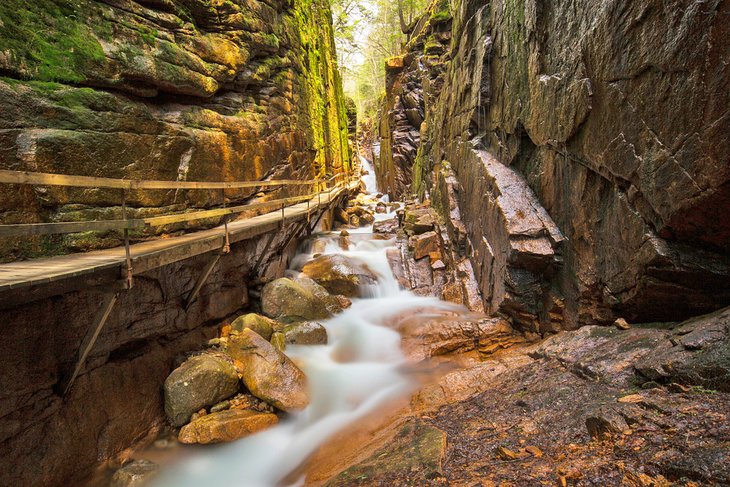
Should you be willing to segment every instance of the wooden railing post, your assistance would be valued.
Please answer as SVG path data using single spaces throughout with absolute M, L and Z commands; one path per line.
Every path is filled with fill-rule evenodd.
M 126 288 L 130 290 L 133 286 L 133 270 L 131 260 L 131 253 L 129 235 L 129 228 L 125 226 L 123 230 L 126 262 Z M 126 200 L 126 189 L 122 189 L 122 218 L 125 222 L 127 221 Z
M 224 245 L 222 251 L 222 253 L 226 254 L 230 252 L 230 244 L 228 226 L 228 215 L 224 215 Z M 225 189 L 222 189 L 223 208 L 226 209 L 226 204 Z

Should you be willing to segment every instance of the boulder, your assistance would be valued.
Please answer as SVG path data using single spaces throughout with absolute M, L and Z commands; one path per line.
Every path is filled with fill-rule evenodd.
M 147 460 L 135 460 L 125 465 L 115 472 L 110 482 L 110 487 L 139 487 L 149 482 L 157 473 L 159 469 L 159 465 Z
M 356 216 L 358 215 L 352 214 L 354 215 L 350 215 L 349 220 L 349 224 L 355 227 L 357 227 L 361 226 L 361 222 L 360 217 Z
M 314 321 L 294 323 L 286 326 L 283 330 L 286 344 L 305 345 L 311 345 L 326 344 L 328 339 L 326 330 L 322 324 Z
M 294 282 L 300 285 L 306 290 L 310 291 L 313 295 L 319 299 L 329 313 L 333 315 L 342 311 L 344 307 L 342 304 L 341 299 L 331 294 L 322 286 L 309 277 L 303 274 L 293 280 Z M 288 320 L 290 322 L 301 321 L 303 320 Z
M 273 347 L 282 352 L 284 352 L 286 348 L 286 338 L 284 333 L 280 332 L 274 332 L 271 339 L 270 343 L 271 343 Z
M 233 332 L 240 332 L 244 329 L 248 328 L 254 331 L 267 340 L 270 340 L 274 329 L 277 325 L 276 321 L 261 315 L 254 313 L 248 313 L 248 314 L 240 316 L 231 323 L 231 328 Z
M 278 422 L 277 415 L 270 413 L 263 413 L 253 410 L 231 409 L 209 414 L 199 418 L 183 427 L 180 432 L 178 438 L 181 443 L 190 444 L 197 443 L 204 444 L 234 441 L 272 426 Z
M 233 365 L 226 357 L 207 353 L 189 358 L 169 375 L 164 384 L 164 397 L 165 411 L 171 423 L 175 426 L 180 426 L 188 421 L 192 414 L 205 407 L 213 405 L 236 394 L 239 388 L 239 381 L 237 371 Z
M 432 213 L 429 209 L 419 208 L 409 208 L 405 210 L 404 223 L 404 230 L 410 235 L 416 235 L 431 231 L 434 229 L 435 220 Z
M 362 226 L 367 225 L 373 224 L 375 220 L 374 215 L 368 212 L 360 216 L 360 223 Z
M 418 235 L 414 236 L 412 241 L 414 257 L 417 260 L 440 250 L 439 238 L 436 232 L 431 231 Z
M 385 203 L 381 202 L 379 202 L 376 206 L 375 211 L 376 213 L 381 214 L 386 213 L 387 211 L 387 207 Z
M 330 317 L 332 313 L 327 307 L 327 303 L 321 297 L 316 295 L 312 286 L 307 283 L 296 282 L 288 278 L 280 278 L 266 284 L 262 290 L 261 303 L 263 314 L 275 319 L 288 319 L 311 320 L 324 319 Z
M 397 217 L 392 217 L 394 218 L 378 221 L 375 222 L 373 228 L 373 233 L 396 233 L 399 228 L 399 223 Z
M 333 294 L 338 294 L 350 297 L 357 297 L 361 295 L 360 285 L 374 285 L 377 281 L 377 276 L 363 263 L 339 254 L 321 256 L 311 261 L 304 266 L 302 271 Z
M 242 376 L 242 380 L 250 392 L 255 396 L 265 401 L 279 409 L 287 411 L 304 409 L 309 401 L 305 375 L 291 360 L 256 333 L 249 329 L 244 329 L 240 334 L 232 337 L 227 346 L 226 351 L 236 362 Z

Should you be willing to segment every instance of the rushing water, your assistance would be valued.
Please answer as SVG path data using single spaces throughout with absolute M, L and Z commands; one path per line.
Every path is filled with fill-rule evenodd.
M 379 276 L 378 284 L 367 289 L 368 298 L 354 299 L 351 307 L 323 323 L 328 333 L 328 345 L 288 346 L 286 353 L 300 365 L 308 377 L 312 402 L 305 410 L 288 418 L 272 428 L 238 441 L 196 454 L 166 468 L 155 485 L 181 487 L 270 487 L 279 485 L 321 445 L 336 432 L 396 397 L 409 393 L 413 386 L 411 378 L 401 371 L 404 361 L 398 333 L 384 326 L 388 319 L 426 307 L 454 308 L 435 298 L 420 297 L 399 288 L 387 262 L 386 251 L 395 241 L 371 239 L 372 227 L 359 230 L 350 230 L 354 241 L 348 250 L 342 250 L 338 243 L 339 233 L 320 234 L 316 238 L 325 238 L 327 242 L 324 253 L 340 253 L 362 261 Z M 312 257 L 308 250 L 294 258 L 289 273 L 296 274 L 303 264 Z M 366 186 L 372 194 L 376 191 L 374 173 L 369 165 L 370 175 L 364 176 Z M 376 214 L 377 219 L 390 218 L 394 214 Z M 295 485 L 303 484 L 303 477 Z

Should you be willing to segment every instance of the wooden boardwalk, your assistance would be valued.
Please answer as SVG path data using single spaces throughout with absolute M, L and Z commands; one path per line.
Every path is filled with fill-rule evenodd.
M 12 291 L 21 292 L 25 289 L 77 277 L 103 272 L 116 272 L 120 281 L 124 279 L 123 274 L 126 270 L 125 246 L 110 249 L 16 262 L 0 265 L 0 300 L 13 298 L 3 298 L 2 294 Z M 211 229 L 195 232 L 176 237 L 161 239 L 130 245 L 133 273 L 137 274 L 175 262 L 208 252 L 222 249 L 225 244 L 225 231 L 223 225 Z M 301 203 L 254 217 L 228 223 L 229 243 L 248 239 L 278 229 L 283 218 L 286 222 L 305 219 L 308 213 L 314 217 L 322 210 L 327 209 L 342 193 L 356 188 L 358 183 L 351 183 L 346 186 L 340 186 L 322 193 L 320 198 L 315 197 L 308 202 Z

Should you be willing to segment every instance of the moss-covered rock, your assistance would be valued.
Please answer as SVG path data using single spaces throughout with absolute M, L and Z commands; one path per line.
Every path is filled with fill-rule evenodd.
M 285 178 L 308 178 L 334 174 L 349 168 L 350 156 L 347 141 L 347 117 L 335 57 L 328 3 L 322 0 L 307 0 L 290 6 L 281 2 L 184 0 L 179 2 L 109 2 L 98 0 L 10 0 L 0 3 L 0 91 L 0 168 L 128 179 L 181 180 L 256 180 L 268 175 Z M 40 192 L 31 187 L 4 187 L 0 195 L 0 223 L 29 223 L 118 217 L 121 201 L 120 191 L 50 187 Z M 0 244 L 0 258 L 9 260 L 119 245 L 121 236 L 113 232 L 107 235 L 95 233 L 82 237 L 34 237 L 30 239 L 4 239 Z M 147 211 L 170 212 L 221 205 L 223 196 L 220 192 L 184 191 L 138 191 L 127 193 L 128 216 L 137 218 Z M 134 238 L 203 228 L 221 223 L 219 219 L 145 230 Z M 225 191 L 228 201 L 241 201 L 255 194 L 255 189 Z M 67 205 L 80 205 L 70 212 Z
M 236 318 L 231 324 L 232 332 L 240 332 L 247 328 L 252 330 L 268 341 L 271 337 L 274 330 L 282 326 L 276 321 L 261 315 L 254 313 L 250 313 Z

